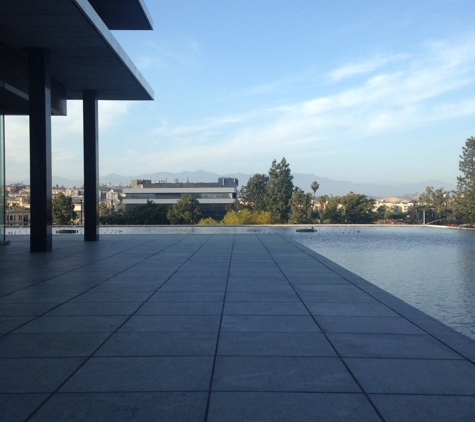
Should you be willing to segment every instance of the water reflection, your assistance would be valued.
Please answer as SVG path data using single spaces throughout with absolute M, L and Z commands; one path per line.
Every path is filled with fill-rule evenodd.
M 291 233 L 290 236 L 304 245 L 341 265 L 466 335 L 475 339 L 475 233 L 467 231 L 421 228 L 398 227 L 392 228 L 333 228 L 319 228 L 316 233 Z

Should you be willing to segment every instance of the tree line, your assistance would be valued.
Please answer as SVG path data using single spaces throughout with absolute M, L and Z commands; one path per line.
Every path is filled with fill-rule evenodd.
M 308 193 L 293 184 L 293 178 L 289 164 L 284 157 L 280 162 L 273 160 L 267 174 L 255 174 L 240 189 L 237 200 L 229 207 L 223 219 L 219 222 L 211 218 L 202 218 L 199 201 L 191 195 L 184 196 L 173 206 L 155 204 L 150 201 L 127 212 L 122 209 L 114 213 L 107 209 L 104 205 L 100 207 L 100 223 L 111 225 L 215 224 L 236 225 L 261 224 L 316 224 L 321 223 L 344 224 L 371 224 L 378 220 L 401 219 L 408 223 L 422 223 L 424 216 L 426 224 L 432 222 L 475 225 L 475 137 L 468 138 L 460 156 L 459 169 L 461 174 L 457 179 L 457 191 L 446 191 L 442 188 L 436 189 L 429 186 L 419 197 L 418 202 L 404 213 L 395 211 L 384 206 L 375 209 L 375 200 L 362 194 L 351 192 L 343 196 L 316 195 L 319 185 L 317 181 L 312 182 L 310 189 L 312 193 Z M 53 201 L 53 224 L 72 224 L 76 216 L 70 198 L 60 193 Z
M 436 189 L 431 186 L 427 186 L 425 191 L 418 197 L 418 203 L 409 210 L 409 216 L 412 221 L 421 222 L 425 219 L 425 223 L 452 224 L 456 225 L 465 224 L 471 226 L 475 226 L 475 138 L 471 137 L 466 140 L 465 146 L 462 149 L 462 153 L 459 157 L 459 167 L 460 175 L 457 179 L 457 189 L 453 191 L 447 191 L 443 188 Z

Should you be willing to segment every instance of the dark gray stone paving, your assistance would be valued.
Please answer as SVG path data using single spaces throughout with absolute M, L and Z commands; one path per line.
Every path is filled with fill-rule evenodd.
M 329 394 L 307 393 L 273 393 L 251 392 L 212 392 L 208 421 L 213 422 L 227 421 L 232 422 L 252 421 L 273 422 L 302 421 L 367 422 L 375 422 L 381 420 L 372 408 L 363 394 Z
M 39 411 L 30 421 L 41 421 L 48 422 L 55 421 L 82 422 L 86 421 L 103 422 L 113 422 L 137 420 L 143 422 L 199 422 L 204 421 L 208 393 L 162 392 L 142 392 L 138 393 L 57 393 Z
M 98 242 L 83 242 L 80 236 L 55 236 L 53 253 L 29 254 L 29 237 L 12 237 L 0 256 L 0 421 L 117 421 L 135 419 L 143 421 L 363 421 L 472 421 L 475 411 L 475 342 L 460 334 L 332 262 L 283 236 L 273 235 L 107 235 Z

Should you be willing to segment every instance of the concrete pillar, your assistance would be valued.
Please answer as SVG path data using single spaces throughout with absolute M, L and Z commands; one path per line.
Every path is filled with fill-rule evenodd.
M 84 241 L 95 241 L 99 240 L 99 166 L 98 143 L 98 104 L 96 92 L 87 90 L 83 92 L 83 119 L 84 141 Z
M 31 203 L 30 224 L 30 252 L 47 252 L 52 250 L 52 188 L 51 145 L 51 88 L 49 54 L 45 49 L 29 49 L 28 56 L 29 86 L 29 118 L 30 140 L 30 182 L 31 194 L 30 199 Z

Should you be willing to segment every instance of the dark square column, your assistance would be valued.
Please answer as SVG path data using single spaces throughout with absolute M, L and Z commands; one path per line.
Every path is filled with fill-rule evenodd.
M 98 142 L 98 103 L 95 91 L 83 91 L 83 119 L 84 141 L 84 241 L 95 241 L 99 240 L 99 167 Z
M 41 49 L 30 49 L 28 56 L 29 84 L 29 113 L 30 145 L 30 187 L 31 191 L 30 198 L 31 203 L 30 214 L 30 252 L 47 252 L 52 250 L 52 200 L 51 135 L 51 90 L 49 56 L 48 51 Z

